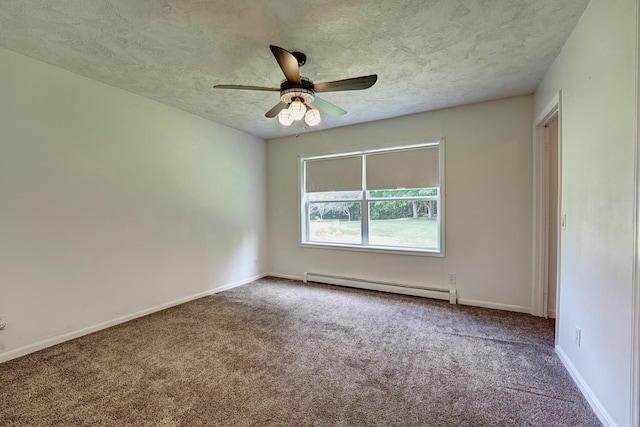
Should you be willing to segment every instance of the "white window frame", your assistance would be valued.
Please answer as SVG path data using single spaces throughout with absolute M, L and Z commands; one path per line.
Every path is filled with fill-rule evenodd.
M 391 147 L 342 152 L 325 153 L 320 155 L 301 155 L 298 159 L 299 191 L 298 234 L 300 247 L 345 250 L 363 252 L 369 252 L 421 256 L 445 257 L 445 173 L 444 169 L 445 161 L 445 138 L 438 140 Z M 359 199 L 321 200 L 326 203 L 337 202 L 352 202 L 361 203 L 362 244 L 356 244 L 325 242 L 309 242 L 307 223 L 309 203 L 306 199 L 306 180 L 305 162 L 313 160 L 348 157 L 350 156 L 362 156 L 363 161 L 362 174 L 363 189 Z M 439 187 L 437 196 L 385 198 L 369 198 L 366 186 L 366 163 L 364 159 L 365 155 L 394 151 L 408 150 L 428 147 L 439 146 Z M 438 248 L 432 249 L 411 247 L 368 245 L 369 202 L 382 201 L 396 201 L 399 200 L 436 200 L 438 212 L 436 219 L 437 223 L 437 232 Z

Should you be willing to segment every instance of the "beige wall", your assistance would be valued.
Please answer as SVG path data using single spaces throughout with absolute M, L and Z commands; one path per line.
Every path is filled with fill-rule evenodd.
M 5 313 L 8 327 L 0 332 L 0 360 L 13 357 L 65 336 L 210 290 L 248 280 L 266 270 L 265 171 L 265 142 L 252 136 L 4 50 L 0 49 L 0 290 L 0 313 Z
M 611 425 L 631 426 L 631 371 L 632 279 L 634 248 L 634 152 L 635 63 L 637 55 L 636 26 L 636 0 L 592 0 L 576 28 L 536 92 L 536 114 L 540 114 L 556 93 L 561 90 L 562 186 L 562 209 L 567 217 L 566 231 L 561 232 L 561 265 L 558 352 L 592 401 L 602 409 L 601 416 Z M 581 348 L 574 343 L 575 326 L 582 328 Z
M 532 151 L 531 124 L 533 113 L 533 98 L 525 96 L 379 121 L 267 141 L 269 263 L 272 273 L 297 277 L 309 271 L 425 286 L 446 286 L 448 272 L 456 273 L 459 298 L 464 302 L 522 311 L 530 310 L 532 183 Z M 421 141 L 436 141 L 446 137 L 446 222 L 446 254 L 445 258 L 398 255 L 298 247 L 298 156 L 348 150 L 356 148 L 372 148 Z

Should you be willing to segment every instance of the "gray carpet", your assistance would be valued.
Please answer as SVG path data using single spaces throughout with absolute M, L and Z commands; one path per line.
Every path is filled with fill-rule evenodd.
M 396 426 L 601 426 L 553 351 L 553 328 L 548 321 L 528 315 L 447 304 L 430 300 L 268 278 L 235 289 L 207 297 L 0 364 L 0 425 L 8 426 Z

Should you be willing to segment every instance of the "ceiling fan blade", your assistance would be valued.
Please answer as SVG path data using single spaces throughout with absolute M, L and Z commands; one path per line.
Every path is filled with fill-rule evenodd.
M 270 44 L 270 48 L 285 76 L 287 81 L 298 84 L 301 84 L 298 61 L 296 57 L 288 51 L 279 47 Z
M 366 89 L 374 85 L 377 80 L 377 74 L 359 77 L 322 83 L 315 83 L 314 88 L 315 92 L 329 92 L 336 91 L 359 90 Z
M 235 89 L 246 90 L 267 91 L 274 91 L 278 92 L 281 90 L 278 88 L 273 88 L 258 86 L 254 86 L 234 85 L 215 85 L 212 87 L 222 89 Z
M 343 115 L 347 113 L 347 111 L 317 96 L 314 96 L 314 100 L 311 104 L 311 106 L 329 115 L 334 116 L 339 116 Z
M 265 117 L 269 118 L 273 118 L 277 116 L 280 111 L 286 107 L 287 107 L 287 104 L 281 101 L 277 104 L 265 114 Z

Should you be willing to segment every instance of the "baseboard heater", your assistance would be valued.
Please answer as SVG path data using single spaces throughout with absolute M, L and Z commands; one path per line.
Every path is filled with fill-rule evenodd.
M 303 272 L 303 279 L 304 283 L 311 282 L 351 287 L 393 293 L 430 298 L 448 301 L 451 304 L 456 304 L 457 300 L 457 292 L 455 288 L 445 288 L 423 287 L 402 284 L 374 281 L 370 280 L 337 276 L 331 275 L 308 272 Z

